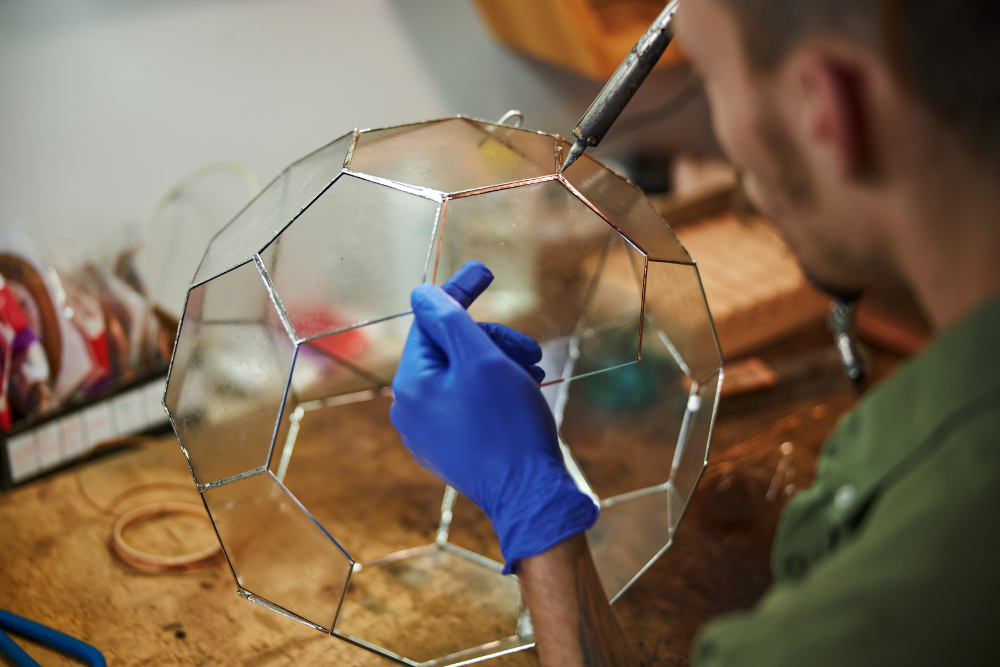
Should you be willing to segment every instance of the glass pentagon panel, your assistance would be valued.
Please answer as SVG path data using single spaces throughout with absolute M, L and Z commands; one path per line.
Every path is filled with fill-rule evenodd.
M 244 590 L 329 632 L 334 624 L 353 565 L 350 559 L 326 532 L 269 472 L 265 472 L 202 491 L 203 496 L 239 585 Z
M 455 118 L 361 133 L 348 168 L 352 171 L 448 193 L 478 189 L 556 173 L 554 137 L 533 132 L 462 118 Z
M 640 190 L 609 169 L 590 157 L 585 153 L 562 174 L 563 178 L 588 201 L 594 206 L 620 231 L 654 260 L 673 261 L 691 263 L 691 258 L 670 229 Z M 568 145 L 564 140 L 560 143 L 568 151 Z
M 722 357 L 696 266 L 650 261 L 647 266 L 646 289 L 646 311 L 656 323 L 666 345 L 678 354 L 685 372 L 693 379 L 704 379 L 722 367 Z
M 295 496 L 359 563 L 366 564 L 405 550 L 434 543 L 445 484 L 415 463 L 388 418 L 392 400 L 388 392 L 369 390 L 339 397 L 302 403 L 303 410 L 294 442 L 282 475 L 278 474 L 283 447 L 277 449 L 271 468 Z
M 694 492 L 708 456 L 709 443 L 722 373 L 716 373 L 706 381 L 694 386 L 685 407 L 681 432 L 670 457 L 670 468 L 666 483 L 604 502 L 597 522 L 588 532 L 588 539 L 595 564 L 608 598 L 612 600 L 623 592 L 671 543 L 675 531 Z
M 255 263 L 251 261 L 190 290 L 169 376 L 165 401 L 177 435 L 183 447 L 197 483 L 204 485 L 265 466 L 296 350 L 282 323 Z
M 628 241 L 617 233 L 610 235 L 574 337 L 574 342 L 579 350 L 586 350 L 587 354 L 574 361 L 575 367 L 570 377 L 598 372 L 638 360 L 646 258 Z
M 495 276 L 494 282 L 469 308 L 470 314 L 479 321 L 500 322 L 534 337 L 546 351 L 553 351 L 550 342 L 566 347 L 576 332 L 610 243 L 616 232 L 557 180 L 553 180 L 448 200 L 446 204 L 434 279 L 435 284 L 442 284 L 467 261 L 473 259 L 483 262 Z M 601 324 L 595 310 L 587 328 L 593 329 Z M 607 315 L 609 324 L 619 314 L 615 311 Z M 543 367 L 549 368 L 548 360 L 543 358 Z
M 439 207 L 437 202 L 345 174 L 310 206 L 261 253 L 261 259 L 298 337 L 309 338 L 409 312 L 411 290 L 424 281 Z
M 335 407 L 371 399 L 388 388 L 395 373 L 413 317 L 407 315 L 321 337 L 299 344 L 288 394 L 275 442 L 275 449 L 269 467 L 282 480 L 295 444 L 299 426 L 305 423 L 305 412 L 328 407 Z M 308 423 L 316 421 L 310 416 Z
M 418 663 L 424 663 L 516 635 L 520 599 L 516 578 L 503 576 L 499 570 L 443 548 L 432 545 L 425 549 L 381 562 L 366 565 L 353 576 L 336 628 L 337 632 L 372 643 Z
M 292 389 L 299 401 L 304 402 L 338 397 L 372 389 L 379 389 L 390 385 L 400 358 L 413 318 L 411 314 L 309 340 L 300 345 L 292 378 Z
M 315 422 L 310 412 L 325 407 L 334 407 L 368 400 L 378 395 L 380 388 L 388 384 L 380 378 L 373 378 L 361 369 L 345 363 L 331 354 L 327 346 L 314 346 L 309 343 L 302 343 L 299 347 L 284 410 L 281 415 L 268 467 L 280 481 L 285 481 L 285 476 L 298 440 L 298 434 L 303 424 Z
M 354 137 L 351 132 L 289 166 L 216 235 L 210 243 L 193 281 L 196 285 L 247 260 L 257 253 L 282 229 L 316 198 L 341 172 L 346 156 Z
M 666 483 L 670 476 L 674 451 L 681 431 L 690 389 L 690 381 L 656 332 L 655 323 L 646 318 L 641 362 L 576 379 L 565 386 L 566 398 L 563 409 L 560 433 L 592 490 L 602 500 Z M 589 340 L 581 340 L 578 363 L 585 369 L 600 362 L 606 353 L 603 344 L 591 345 Z

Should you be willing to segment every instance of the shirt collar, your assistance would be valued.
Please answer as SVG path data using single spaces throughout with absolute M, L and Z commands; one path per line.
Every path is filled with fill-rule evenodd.
M 1000 390 L 1000 298 L 996 298 L 977 309 L 944 333 L 920 355 L 898 369 L 895 375 L 871 390 L 854 411 L 846 416 L 825 449 L 823 465 L 835 477 L 848 474 L 857 487 L 859 500 L 870 494 L 889 475 L 923 449 L 933 448 L 951 418 L 959 414 L 966 406 Z

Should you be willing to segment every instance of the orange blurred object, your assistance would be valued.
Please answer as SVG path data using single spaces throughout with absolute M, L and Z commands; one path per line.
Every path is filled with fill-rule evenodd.
M 666 0 L 472 0 L 498 41 L 509 47 L 546 62 L 600 81 L 608 80 L 638 40 L 667 4 Z M 656 68 L 661 69 L 687 59 L 675 41 L 667 49 Z
M 359 328 L 347 328 L 351 323 L 350 319 L 341 317 L 324 307 L 322 303 L 294 306 L 294 311 L 299 325 L 325 331 L 335 331 L 342 328 L 347 329 L 336 335 L 327 335 L 310 341 L 309 345 L 315 349 L 322 351 L 341 361 L 350 361 L 361 355 L 367 343 L 365 333 Z

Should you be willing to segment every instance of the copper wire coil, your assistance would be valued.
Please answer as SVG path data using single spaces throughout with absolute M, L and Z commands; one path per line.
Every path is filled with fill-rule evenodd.
M 187 514 L 210 520 L 204 507 L 192 503 L 180 502 L 159 502 L 138 507 L 120 516 L 114 526 L 111 538 L 111 548 L 118 558 L 129 564 L 145 570 L 158 571 L 172 571 L 193 569 L 204 565 L 215 558 L 221 551 L 221 545 L 217 542 L 204 549 L 193 553 L 179 556 L 161 556 L 142 552 L 132 547 L 125 542 L 122 535 L 125 526 L 138 519 L 151 516 L 158 516 L 166 514 Z

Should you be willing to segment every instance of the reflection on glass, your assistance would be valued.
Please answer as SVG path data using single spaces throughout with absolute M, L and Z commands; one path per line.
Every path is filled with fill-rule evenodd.
M 203 491 L 203 496 L 240 587 L 251 593 L 328 631 L 332 629 L 353 564 L 344 552 L 269 473 L 265 472 Z
M 261 253 L 261 258 L 299 338 L 309 338 L 410 311 L 409 292 L 424 280 L 438 211 L 437 202 L 345 174 Z
M 344 160 L 353 140 L 352 132 L 291 165 L 269 185 L 217 234 L 210 244 L 193 281 L 196 285 L 249 259 L 263 248 L 279 232 L 317 197 L 341 172 Z
M 251 261 L 190 291 L 172 365 L 165 401 L 197 482 L 206 485 L 265 465 L 292 365 L 294 346 L 280 320 L 255 263 Z
M 618 233 L 558 182 L 554 180 L 449 200 L 446 207 L 434 277 L 436 284 L 442 284 L 469 259 L 485 262 L 496 277 L 488 290 L 473 303 L 468 312 L 479 321 L 501 322 L 536 338 L 545 348 L 548 342 L 575 334 L 590 335 L 628 315 L 638 322 L 642 295 L 634 269 L 645 261 L 641 254 L 622 240 Z M 635 361 L 637 351 L 637 338 L 623 361 Z
M 348 167 L 352 171 L 448 193 L 470 190 L 548 175 L 556 173 L 554 137 L 533 132 L 462 118 L 444 120 L 380 130 L 362 132 Z
M 298 401 L 303 402 L 335 397 L 389 386 L 395 373 L 413 319 L 412 315 L 405 315 L 313 339 L 300 344 L 292 377 L 292 388 Z
M 612 224 L 649 255 L 650 259 L 691 263 L 691 259 L 667 225 L 640 191 L 585 153 L 563 173 L 563 177 L 588 201 L 598 209 Z

